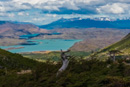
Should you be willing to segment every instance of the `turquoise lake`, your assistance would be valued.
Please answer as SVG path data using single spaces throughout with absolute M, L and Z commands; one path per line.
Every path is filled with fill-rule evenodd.
M 74 46 L 74 42 L 75 43 L 83 40 L 74 40 L 76 39 L 71 40 L 59 39 L 48 39 L 40 40 L 37 39 L 33 40 L 26 40 L 30 42 L 36 43 L 36 45 L 21 45 L 7 46 L 0 46 L 0 48 L 4 49 L 13 48 L 24 47 L 19 49 L 15 49 L 7 50 L 13 53 L 27 52 L 40 51 L 59 51 L 60 49 L 65 50 L 69 49 L 73 44 Z

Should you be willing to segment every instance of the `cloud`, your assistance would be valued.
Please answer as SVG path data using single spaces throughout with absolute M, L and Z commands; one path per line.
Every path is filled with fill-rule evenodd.
M 16 15 L 12 13 L 9 13 L 8 16 L 10 17 L 14 17 Z
M 0 10 L 1 12 L 14 11 L 24 10 L 31 9 L 31 7 L 30 6 L 23 3 L 17 3 L 13 1 L 9 0 L 11 1 L 5 1 L 7 2 L 0 1 Z
M 0 0 L 0 18 L 3 19 L 8 20 L 8 19 L 20 21 L 31 21 L 39 24 L 44 23 L 48 23 L 56 20 L 63 17 L 67 18 L 80 17 L 101 17 L 130 17 L 130 0 Z
M 110 1 L 106 0 L 3 0 L 5 1 L 0 0 L 0 9 L 1 13 L 3 10 L 3 12 L 12 11 L 17 11 L 33 9 L 38 9 L 42 10 L 42 12 L 48 13 L 67 14 L 96 14 L 97 12 L 99 13 L 103 13 L 107 14 L 108 13 L 113 14 L 124 13 L 127 11 L 123 9 L 126 9 L 130 2 L 129 0 L 108 0 Z M 104 9 L 109 9 L 107 10 Z
M 58 9 L 62 8 L 65 8 L 69 10 L 80 10 L 81 8 L 84 9 L 88 8 L 88 6 L 89 6 L 101 3 L 102 0 L 101 1 L 95 0 L 34 0 L 36 1 L 32 0 L 7 0 L 6 2 L 0 1 L 0 5 L 2 9 L 5 9 L 2 11 L 13 11 L 13 10 L 15 11 L 29 9 L 35 8 L 43 10 L 52 11 L 61 11 Z M 93 3 L 94 1 L 95 3 L 95 4 Z
M 90 15 L 91 14 L 97 14 L 96 10 L 85 9 L 81 8 L 80 10 L 75 10 L 64 8 L 59 8 L 58 12 L 57 10 L 51 11 L 49 11 L 43 10 L 42 13 L 46 13 L 55 14 L 62 14 L 60 15 L 65 14 L 86 14 Z
M 34 18 L 31 20 L 38 21 L 44 21 L 46 19 L 44 18 Z
M 24 12 L 19 12 L 18 15 L 23 16 L 24 14 Z
M 101 13 L 115 14 L 122 14 L 127 13 L 129 9 L 128 9 L 130 6 L 128 4 L 124 3 L 115 3 L 111 4 L 107 4 L 103 6 L 101 6 L 98 8 L 97 9 L 98 12 Z
M 18 12 L 17 15 L 22 16 L 29 16 L 29 13 L 23 12 Z

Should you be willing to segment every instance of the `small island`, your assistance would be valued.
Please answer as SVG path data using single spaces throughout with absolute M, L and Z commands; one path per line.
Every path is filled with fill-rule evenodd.
M 10 50 L 17 49 L 21 49 L 25 47 L 11 47 L 9 48 L 4 49 L 6 50 Z

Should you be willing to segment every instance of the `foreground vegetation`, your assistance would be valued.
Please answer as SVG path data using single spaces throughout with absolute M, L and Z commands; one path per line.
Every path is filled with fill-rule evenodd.
M 53 52 L 46 54 L 24 54 L 24 56 L 32 58 L 33 59 L 26 58 L 22 56 L 19 54 L 13 54 L 7 51 L 0 49 L 0 87 L 130 87 L 130 56 L 128 56 L 129 51 L 130 52 L 129 48 L 130 40 L 129 42 L 130 35 L 130 34 L 127 36 L 121 41 L 102 50 L 97 52 L 90 55 L 88 59 L 84 58 L 90 53 L 82 52 L 71 52 L 70 55 L 72 55 L 70 59 L 70 62 L 66 70 L 56 77 L 57 72 L 62 65 L 62 63 L 60 60 L 60 53 L 58 52 Z M 34 60 L 38 59 L 38 58 L 42 60 L 46 60 L 46 62 L 39 62 Z M 110 52 L 114 52 L 114 56 L 110 56 L 106 53 Z M 121 52 L 120 54 L 116 55 L 115 56 L 115 52 Z M 116 58 L 112 62 L 111 58 Z
M 82 60 L 78 61 L 76 60 L 72 60 L 70 63 L 70 64 L 66 71 L 62 73 L 59 77 L 56 77 L 56 74 L 58 69 L 61 65 L 61 63 L 58 63 L 55 65 L 51 62 L 42 63 L 37 66 L 37 68 L 32 70 L 32 73 L 26 74 L 20 74 L 20 75 L 15 72 L 12 73 L 10 72 L 3 74 L 1 72 L 0 81 L 0 87 L 129 87 L 130 85 L 130 66 L 126 65 L 125 65 L 122 63 L 115 64 L 106 62 L 103 62 L 95 60 L 86 61 Z M 4 69 L 3 72 L 4 73 Z
M 1 65 L 0 72 L 0 87 L 129 87 L 130 85 L 130 65 L 125 64 L 124 61 L 125 60 L 119 60 L 114 63 L 111 61 L 105 61 L 105 62 L 94 59 L 88 60 L 86 60 L 74 57 L 70 59 L 70 63 L 68 67 L 60 76 L 56 77 L 56 74 L 59 68 L 61 67 L 62 63 L 59 61 L 56 63 L 52 61 L 41 62 L 37 62 L 33 60 L 25 58 L 18 54 L 13 54 L 3 50 L 0 50 L 0 67 Z M 31 70 L 28 72 L 26 72 L 27 70 Z M 21 71 L 26 71 L 24 72 L 23 72 Z
M 50 60 L 51 61 L 60 61 L 61 57 L 60 59 L 60 52 L 56 51 L 52 51 L 54 52 L 44 53 L 22 53 L 23 56 L 31 59 L 37 60 L 43 62 Z M 76 51 L 72 51 L 74 52 L 71 52 L 68 54 L 76 58 L 77 59 L 81 59 L 82 57 L 82 59 L 86 58 L 86 56 L 90 55 L 91 52 L 86 52 L 78 51 L 80 52 Z

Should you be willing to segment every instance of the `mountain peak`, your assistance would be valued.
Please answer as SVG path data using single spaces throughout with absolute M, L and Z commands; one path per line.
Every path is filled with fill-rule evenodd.
M 50 29 L 65 28 L 113 28 L 118 29 L 116 28 L 121 29 L 130 29 L 130 21 L 129 19 L 125 20 L 124 19 L 120 20 L 117 20 L 111 19 L 107 17 L 103 17 L 91 19 L 92 18 L 83 19 L 79 17 L 77 18 L 72 18 L 68 19 L 62 18 L 56 21 L 49 24 L 40 26 L 40 28 Z

